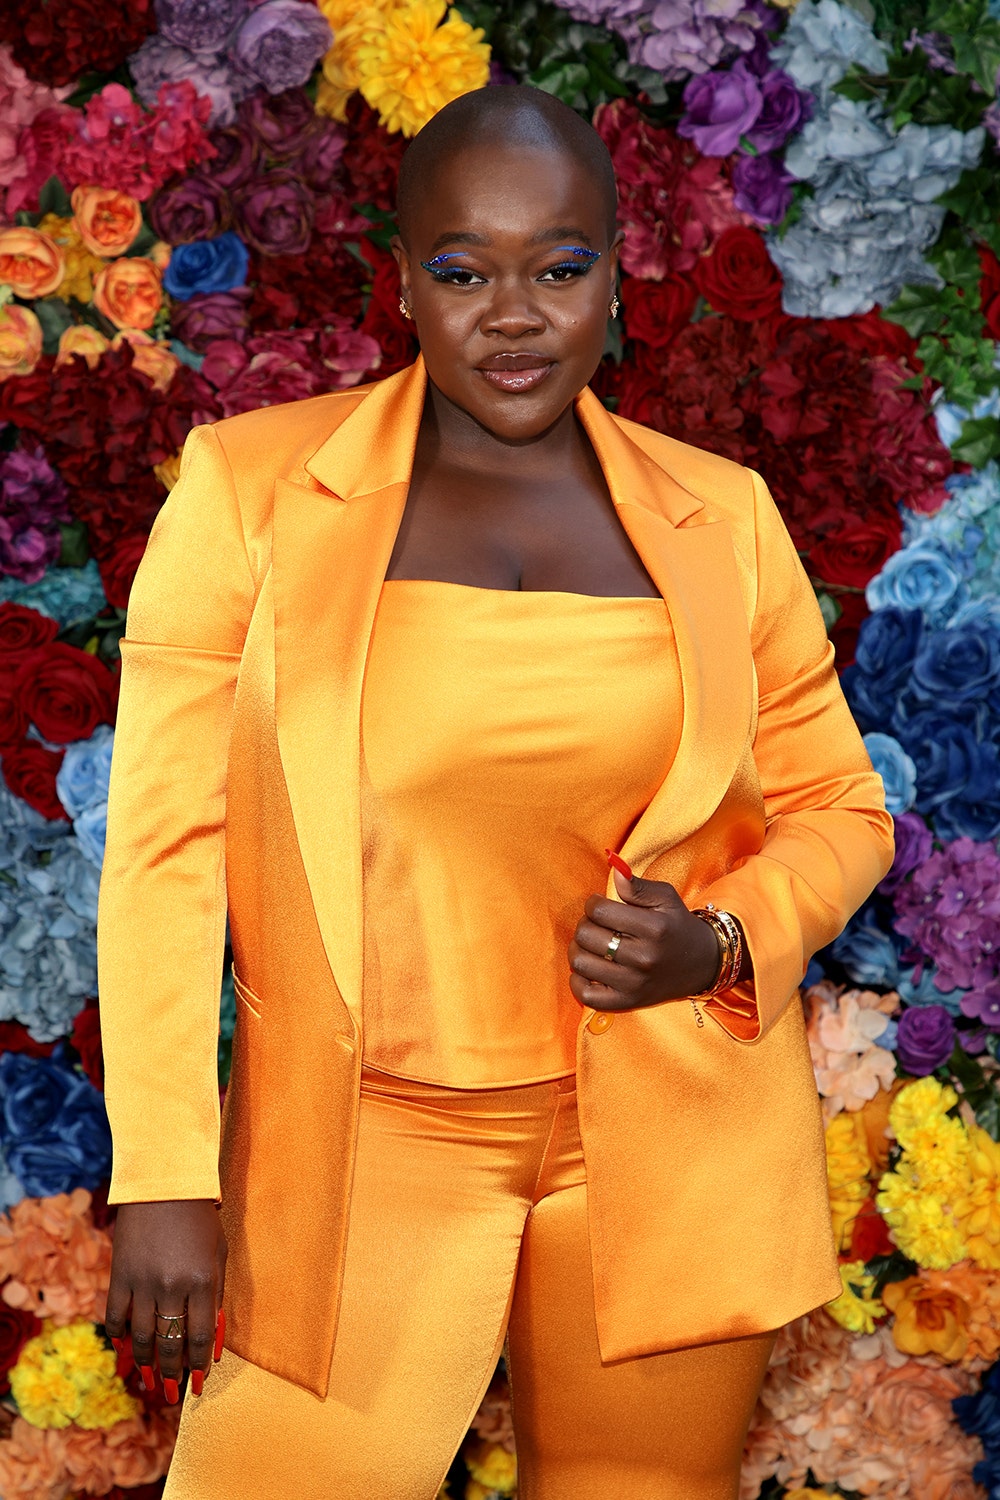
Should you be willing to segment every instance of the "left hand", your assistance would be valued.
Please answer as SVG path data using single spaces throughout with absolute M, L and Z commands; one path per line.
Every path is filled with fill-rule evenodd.
M 603 1012 L 637 1009 L 698 994 L 713 985 L 720 968 L 720 945 L 711 925 L 689 911 L 672 885 L 633 877 L 629 882 L 616 870 L 613 877 L 621 902 L 591 895 L 569 947 L 570 989 L 579 1003 Z M 615 932 L 623 935 L 613 959 L 604 956 Z

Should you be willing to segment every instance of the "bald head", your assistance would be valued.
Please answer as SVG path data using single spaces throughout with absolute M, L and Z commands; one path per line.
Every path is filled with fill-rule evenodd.
M 617 193 L 612 161 L 602 138 L 581 116 L 551 95 L 526 85 L 488 86 L 461 96 L 440 110 L 418 133 L 402 158 L 397 191 L 397 217 L 401 238 L 407 243 L 409 226 L 418 205 L 426 202 L 433 194 L 436 177 L 441 168 L 469 149 L 495 148 L 562 153 L 580 165 L 603 203 L 610 241 L 616 231 Z

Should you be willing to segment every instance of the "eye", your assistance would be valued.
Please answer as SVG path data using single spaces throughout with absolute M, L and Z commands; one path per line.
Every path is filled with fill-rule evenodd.
M 426 263 L 423 267 L 436 282 L 461 287 L 471 287 L 485 284 L 485 279 L 477 273 L 466 267 L 435 267 Z
M 565 282 L 571 279 L 587 275 L 592 269 L 594 262 L 575 261 L 571 262 L 566 261 L 549 268 L 537 278 L 543 282 L 548 281 L 558 283 Z

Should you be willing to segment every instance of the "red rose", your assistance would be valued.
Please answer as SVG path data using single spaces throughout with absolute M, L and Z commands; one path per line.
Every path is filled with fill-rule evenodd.
M 418 350 L 412 321 L 406 319 L 399 309 L 400 287 L 398 270 L 393 258 L 378 251 L 370 245 L 365 245 L 365 252 L 374 269 L 371 296 L 360 330 L 374 339 L 383 353 L 378 369 L 379 378 L 395 373 L 413 362 Z
M 2 755 L 2 772 L 9 790 L 47 818 L 53 820 L 68 818 L 56 792 L 56 777 L 65 752 L 61 750 L 50 750 L 36 741 L 26 739 L 21 744 L 4 749 Z
M 400 134 L 391 134 L 380 125 L 376 113 L 363 100 L 360 93 L 355 93 L 347 103 L 345 132 L 347 139 L 340 165 L 347 182 L 346 195 L 351 203 L 372 205 L 384 211 L 394 210 L 396 185 L 400 160 L 408 142 Z
M 854 662 L 860 626 L 870 613 L 863 593 L 835 593 L 834 597 L 841 610 L 840 615 L 828 633 L 835 648 L 835 664 L 839 672 Z
M 884 566 L 890 556 L 900 548 L 902 537 L 902 521 L 897 511 L 883 513 L 871 512 L 867 515 L 846 514 L 835 531 L 825 536 L 810 549 L 809 556 L 810 571 L 825 584 L 860 589 Z
M 11 1021 L 1 1021 L 0 1026 L 0 1054 L 7 1052 L 22 1052 L 33 1057 L 45 1057 L 50 1056 L 57 1042 L 40 1042 L 34 1039 L 22 1023 Z
M 43 646 L 55 638 L 59 628 L 57 622 L 33 609 L 6 601 L 0 604 L 0 657 L 10 660 L 36 648 Z
M 697 299 L 694 286 L 680 275 L 668 274 L 658 282 L 626 276 L 621 283 L 625 330 L 629 338 L 656 348 L 666 348 L 689 322 Z
M 769 257 L 764 240 L 758 231 L 749 227 L 732 227 L 722 231 L 711 254 L 700 257 L 694 273 L 698 289 L 714 309 L 739 320 L 754 321 L 766 318 L 780 310 L 782 282 L 780 273 Z
M 988 332 L 993 339 L 1000 340 L 1000 262 L 992 250 L 984 246 L 979 251 L 982 275 L 980 283 L 980 301 Z
M 38 1334 L 42 1327 L 41 1321 L 32 1313 L 10 1307 L 0 1299 L 0 1395 L 6 1395 L 10 1389 L 8 1373 L 16 1363 L 21 1351 L 28 1340 Z
M 0 662 L 0 747 L 16 744 L 26 736 L 29 725 L 28 720 L 15 688 L 17 668 L 15 663 Z
M 116 608 L 127 609 L 129 594 L 138 567 L 146 548 L 148 538 L 146 534 L 133 534 L 119 540 L 112 554 L 99 564 L 102 583 L 108 603 Z
M 110 671 L 92 655 L 68 644 L 54 642 L 29 654 L 20 663 L 15 681 L 15 690 L 24 711 L 44 740 L 60 744 L 89 738 L 99 723 L 114 723 L 117 683 Z
M 79 1055 L 84 1070 L 94 1087 L 103 1090 L 104 1084 L 104 1068 L 98 1002 L 92 998 L 74 1019 L 71 1040 Z
M 31 78 L 54 86 L 75 83 L 84 73 L 114 73 L 157 25 L 152 0 L 55 0 L 41 5 L 35 0 L 6 0 L 0 11 L 0 41 L 9 42 L 14 58 Z

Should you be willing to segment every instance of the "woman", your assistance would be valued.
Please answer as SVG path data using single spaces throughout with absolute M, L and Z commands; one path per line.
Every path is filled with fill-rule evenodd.
M 741 1447 L 777 1327 L 838 1293 L 817 1102 L 796 988 L 812 952 L 833 937 L 890 864 L 891 820 L 837 684 L 815 599 L 761 480 L 732 463 L 611 417 L 588 390 L 613 313 L 619 246 L 611 160 L 591 127 L 546 95 L 517 87 L 480 90 L 446 107 L 410 145 L 399 184 L 400 302 L 420 333 L 422 360 L 376 386 L 248 414 L 192 433 L 179 482 L 156 525 L 131 601 L 101 902 L 101 989 L 118 1218 L 107 1324 L 175 1401 L 185 1354 L 192 1371 L 167 1500 L 245 1496 L 431 1500 L 508 1341 L 522 1498 L 717 1500 L 736 1495 Z M 228 907 L 239 1015 L 219 1153 L 216 1010 Z M 225 1353 L 212 1369 L 218 1308 L 225 1307 Z M 627 863 L 608 880 L 605 850 L 621 850 Z

